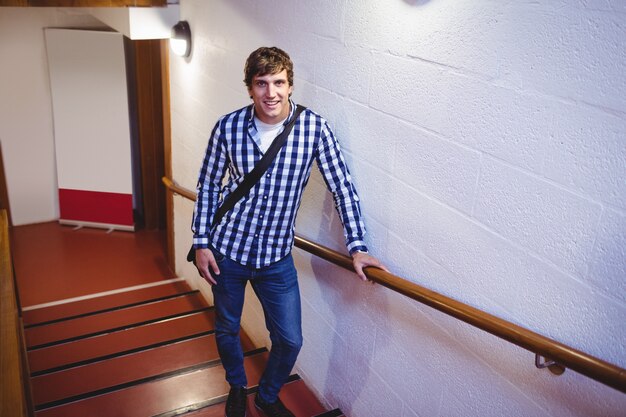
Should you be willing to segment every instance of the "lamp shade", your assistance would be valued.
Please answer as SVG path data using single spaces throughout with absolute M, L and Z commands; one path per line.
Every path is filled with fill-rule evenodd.
M 172 52 L 179 56 L 186 57 L 190 56 L 191 48 L 191 34 L 190 27 L 187 21 L 180 21 L 175 25 L 173 27 L 171 33 L 170 41 L 170 45 Z

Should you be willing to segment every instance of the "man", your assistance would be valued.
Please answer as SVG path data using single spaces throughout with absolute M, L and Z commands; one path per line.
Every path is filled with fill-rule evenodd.
M 254 404 L 268 416 L 293 416 L 278 399 L 278 393 L 290 374 L 302 344 L 300 297 L 296 272 L 291 254 L 293 244 L 295 219 L 302 195 L 315 159 L 333 196 L 344 227 L 347 248 L 359 277 L 365 281 L 364 266 L 384 268 L 378 260 L 368 254 L 363 238 L 365 231 L 361 217 L 358 197 L 338 144 L 324 119 L 307 108 L 299 115 L 285 144 L 261 178 L 217 224 L 212 224 L 217 208 L 259 161 L 274 139 L 294 116 L 296 106 L 290 98 L 293 91 L 293 65 L 287 53 L 277 48 L 262 47 L 253 52 L 247 59 L 244 70 L 246 84 L 252 104 L 220 118 L 213 129 L 199 177 L 193 224 L 196 265 L 201 276 L 211 284 L 214 297 L 216 341 L 228 382 L 231 386 L 226 407 L 226 417 L 245 416 L 247 381 L 243 366 L 243 354 L 239 338 L 239 331 L 246 283 L 250 282 L 263 308 L 272 346 L 266 368 L 260 380 Z M 227 170 L 229 175 L 223 185 Z

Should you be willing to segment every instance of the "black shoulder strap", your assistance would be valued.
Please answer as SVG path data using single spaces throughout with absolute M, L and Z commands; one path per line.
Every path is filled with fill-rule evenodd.
M 285 143 L 298 117 L 307 108 L 298 104 L 293 117 L 280 134 L 275 138 L 267 151 L 259 162 L 255 166 L 252 171 L 245 176 L 241 184 L 229 195 L 218 209 L 214 217 L 211 228 L 219 223 L 225 214 L 234 207 L 235 203 L 248 193 L 249 191 L 258 181 L 263 174 L 269 167 L 279 151 Z M 193 243 L 187 255 L 187 261 L 195 263 L 195 249 Z
M 282 132 L 275 138 L 267 151 L 259 162 L 255 166 L 252 171 L 247 174 L 241 183 L 224 201 L 215 214 L 212 224 L 213 227 L 218 224 L 226 213 L 234 207 L 235 203 L 248 193 L 251 188 L 258 182 L 260 178 L 272 163 L 279 151 L 285 143 L 299 115 L 307 108 L 298 104 L 292 118 L 288 124 L 284 128 Z

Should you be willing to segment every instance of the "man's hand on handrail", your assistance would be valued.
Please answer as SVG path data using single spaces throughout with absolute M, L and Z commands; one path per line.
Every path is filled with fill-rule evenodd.
M 361 280 L 366 281 L 368 280 L 363 270 L 364 267 L 372 266 L 383 270 L 389 273 L 389 271 L 377 258 L 372 256 L 368 253 L 362 252 L 353 252 L 352 258 L 353 264 L 355 271 Z

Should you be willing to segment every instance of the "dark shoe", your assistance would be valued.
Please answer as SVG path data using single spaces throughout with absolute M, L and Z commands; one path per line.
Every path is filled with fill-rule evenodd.
M 256 408 L 260 409 L 265 413 L 266 417 L 295 417 L 295 415 L 288 410 L 278 398 L 276 402 L 270 404 L 263 402 L 257 394 L 255 397 L 255 404 Z
M 226 404 L 225 413 L 225 417 L 246 417 L 247 393 L 246 388 L 240 387 L 231 387 Z

